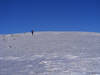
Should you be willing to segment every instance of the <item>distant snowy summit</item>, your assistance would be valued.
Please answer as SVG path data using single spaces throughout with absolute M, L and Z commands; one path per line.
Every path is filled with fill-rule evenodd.
M 63 31 L 65 32 L 61 31 L 41 31 L 39 32 L 34 32 L 34 35 L 39 35 L 40 33 L 40 35 L 44 34 L 45 36 L 49 34 L 49 35 L 60 34 L 58 35 L 62 34 L 60 35 L 64 34 L 68 35 L 70 34 L 74 34 L 78 35 L 76 34 L 83 35 L 98 35 L 99 37 L 100 33 L 92 32 L 84 32 L 70 31 Z M 32 32 L 25 32 L 23 33 L 8 34 L 2 34 L 0 35 L 1 39 L 3 37 L 12 37 L 16 36 L 14 37 L 23 36 L 31 36 L 32 34 Z

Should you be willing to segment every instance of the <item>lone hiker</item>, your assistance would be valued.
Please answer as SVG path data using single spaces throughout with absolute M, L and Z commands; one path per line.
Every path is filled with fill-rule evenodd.
M 31 31 L 33 37 L 34 30 Z

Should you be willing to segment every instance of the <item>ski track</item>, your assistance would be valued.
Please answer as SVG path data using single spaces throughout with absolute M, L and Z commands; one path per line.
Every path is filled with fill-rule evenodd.
M 33 36 L 31 36 L 31 33 L 17 34 L 0 35 L 0 75 L 100 75 L 100 38 L 100 34 L 99 33 L 87 32 L 35 32 Z

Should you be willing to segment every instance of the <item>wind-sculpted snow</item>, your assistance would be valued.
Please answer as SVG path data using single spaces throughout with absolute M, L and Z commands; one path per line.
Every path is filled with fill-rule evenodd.
M 100 35 L 99 33 L 87 32 L 35 32 L 33 36 L 32 37 L 31 33 L 18 34 L 0 35 L 0 75 L 100 75 Z

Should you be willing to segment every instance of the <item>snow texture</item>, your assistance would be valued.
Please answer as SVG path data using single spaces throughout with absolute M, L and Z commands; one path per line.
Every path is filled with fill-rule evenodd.
M 31 33 L 16 34 L 0 35 L 0 75 L 100 75 L 100 33 L 88 32 L 35 32 L 33 36 L 32 37 Z

